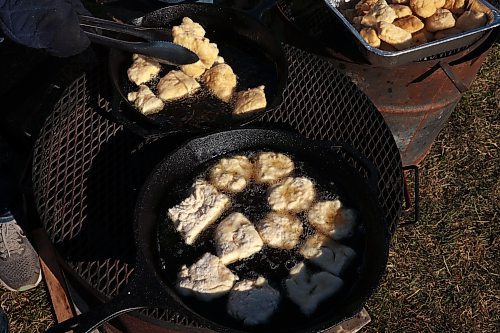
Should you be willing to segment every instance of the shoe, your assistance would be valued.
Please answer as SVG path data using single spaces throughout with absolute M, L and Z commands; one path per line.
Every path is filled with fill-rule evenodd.
M 29 241 L 25 236 L 22 230 L 16 222 L 10 211 L 0 215 L 0 285 L 11 291 L 24 291 L 36 287 L 42 278 L 38 255 Z

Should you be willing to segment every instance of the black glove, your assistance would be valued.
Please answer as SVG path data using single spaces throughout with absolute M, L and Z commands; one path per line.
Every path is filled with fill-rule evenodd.
M 89 47 L 90 41 L 81 29 L 79 25 L 78 14 L 85 15 L 90 15 L 79 0 L 0 0 L 0 28 L 8 38 L 20 44 L 30 47 L 47 50 L 50 54 L 61 57 L 71 56 L 79 53 Z

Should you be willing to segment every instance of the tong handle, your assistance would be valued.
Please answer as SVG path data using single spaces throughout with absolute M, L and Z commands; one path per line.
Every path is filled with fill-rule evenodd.
M 163 29 L 149 28 L 131 25 L 112 21 L 89 16 L 80 15 L 79 17 L 80 23 L 81 28 L 93 28 L 116 32 L 125 34 L 137 37 L 144 39 L 148 41 L 172 41 L 173 39 L 170 29 Z
M 85 32 L 89 39 L 93 42 L 101 45 L 126 51 L 134 53 L 137 53 L 153 57 L 156 57 L 157 55 L 156 51 L 162 51 L 162 47 L 172 43 L 166 42 L 133 42 L 120 40 L 113 38 L 97 34 L 89 31 L 85 31 Z

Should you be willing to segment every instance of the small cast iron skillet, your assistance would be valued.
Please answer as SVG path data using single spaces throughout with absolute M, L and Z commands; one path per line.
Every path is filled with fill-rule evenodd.
M 330 142 L 309 140 L 297 134 L 279 130 L 257 129 L 239 129 L 216 133 L 191 140 L 167 156 L 156 166 L 141 189 L 135 211 L 134 234 L 136 249 L 136 267 L 128 283 L 120 294 L 106 303 L 50 328 L 49 333 L 73 331 L 77 333 L 88 332 L 116 316 L 136 309 L 160 307 L 189 318 L 199 326 L 219 332 L 318 332 L 329 328 L 357 314 L 379 284 L 387 263 L 390 237 L 387 224 L 381 213 L 375 192 L 377 177 L 372 164 L 349 148 Z M 167 202 L 179 180 L 189 186 L 200 168 L 215 162 L 221 157 L 242 152 L 263 150 L 281 152 L 306 162 L 320 176 L 316 180 L 318 186 L 328 186 L 333 182 L 347 204 L 358 211 L 363 230 L 362 251 L 358 253 L 359 261 L 356 271 L 349 281 L 344 280 L 346 287 L 343 294 L 324 301 L 312 317 L 301 317 L 297 311 L 290 310 L 264 326 L 248 327 L 240 323 L 223 320 L 226 308 L 180 296 L 174 288 L 178 257 L 174 247 L 188 247 L 175 235 L 164 237 L 162 225 L 170 222 L 165 220 L 165 211 L 169 208 Z M 341 157 L 340 153 L 348 154 L 364 167 L 369 176 L 368 182 Z
M 146 116 L 139 112 L 127 98 L 128 93 L 139 89 L 127 78 L 127 70 L 132 63 L 131 54 L 115 49 L 111 50 L 109 56 L 109 69 L 112 85 L 116 93 L 113 103 L 113 112 L 118 121 L 123 123 L 142 135 L 176 132 L 197 132 L 238 126 L 249 123 L 261 118 L 264 112 L 270 111 L 281 103 L 282 93 L 286 86 L 288 71 L 287 60 L 281 45 L 270 31 L 258 20 L 264 11 L 275 5 L 275 0 L 266 0 L 249 13 L 230 8 L 207 4 L 190 4 L 174 5 L 156 10 L 147 14 L 142 18 L 141 26 L 155 28 L 170 28 L 181 23 L 182 17 L 189 17 L 203 26 L 209 39 L 218 45 L 219 53 L 232 68 L 238 78 L 237 91 L 264 85 L 267 102 L 267 109 L 245 115 L 233 116 L 231 112 L 234 105 L 222 102 L 207 92 L 205 86 L 193 96 L 176 101 L 167 102 L 163 111 L 153 115 Z M 164 66 L 160 78 L 172 69 L 179 69 L 171 66 Z M 155 87 L 158 79 L 150 84 Z M 122 39 L 131 39 L 123 35 Z

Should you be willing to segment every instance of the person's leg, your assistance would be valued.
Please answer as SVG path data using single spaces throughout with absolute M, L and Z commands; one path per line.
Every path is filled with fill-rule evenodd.
M 10 211 L 6 210 L 0 217 L 0 285 L 11 291 L 24 291 L 37 286 L 41 279 L 41 272 L 37 253 L 32 246 L 17 223 Z
M 13 168 L 9 167 L 9 163 L 13 160 L 7 156 L 5 143 L 0 153 L 4 158 L 0 159 L 0 285 L 11 291 L 22 291 L 30 289 L 38 285 L 41 279 L 41 272 L 37 253 L 17 223 L 15 218 L 9 208 L 17 194 L 17 184 L 19 177 L 13 173 Z
M 4 311 L 0 309 L 0 333 L 8 333 L 9 331 L 9 327 L 8 320 L 7 316 Z

